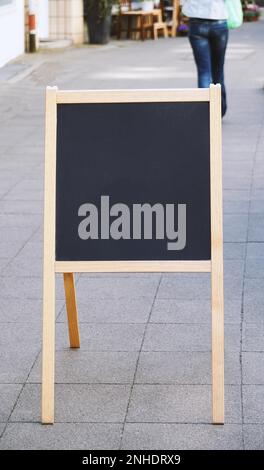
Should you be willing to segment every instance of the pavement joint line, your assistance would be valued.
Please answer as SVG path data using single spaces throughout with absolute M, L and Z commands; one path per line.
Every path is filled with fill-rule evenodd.
M 158 285 L 157 283 L 155 294 L 154 294 L 148 317 L 146 322 L 145 325 L 143 333 L 139 351 L 138 350 L 138 355 L 134 371 L 132 384 L 130 389 L 130 393 L 128 399 L 128 401 L 124 418 L 124 421 L 122 429 L 120 443 L 119 450 L 122 448 L 124 431 L 129 408 L 133 390 L 135 382 L 136 375 L 137 373 L 140 356 L 140 354 L 142 350 L 145 338 L 147 329 L 152 313 L 155 302 L 162 279 L 162 275 L 161 273 L 159 280 Z

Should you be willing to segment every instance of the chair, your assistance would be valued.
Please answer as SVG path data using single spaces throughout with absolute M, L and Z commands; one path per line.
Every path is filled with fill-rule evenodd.
M 167 24 L 168 32 L 171 37 L 175 37 L 177 33 L 178 23 L 179 25 L 180 5 L 180 0 L 171 0 L 171 6 L 165 6 L 164 1 L 165 0 L 161 0 L 161 10 L 162 8 L 163 18 L 166 14 L 166 13 L 170 15 L 170 19 L 168 20 L 166 24 Z
M 162 31 L 165 38 L 169 37 L 168 36 L 168 30 L 167 25 L 165 21 L 163 21 L 162 14 L 162 9 L 160 8 L 156 9 L 156 7 L 153 11 L 153 15 L 155 20 L 153 24 L 154 34 L 154 39 L 157 39 L 158 37 L 158 32 L 161 31 Z

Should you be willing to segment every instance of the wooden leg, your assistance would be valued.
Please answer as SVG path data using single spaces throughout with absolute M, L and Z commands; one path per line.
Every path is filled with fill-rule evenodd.
M 211 140 L 210 144 L 211 160 L 211 194 L 211 277 L 212 299 L 212 404 L 213 424 L 224 424 L 224 305 L 223 282 L 223 238 L 222 215 L 222 159 L 221 154 L 222 150 L 221 137 L 221 89 L 220 85 L 210 85 L 210 132 Z
M 55 356 L 55 273 L 49 273 L 45 272 L 44 277 L 43 304 L 43 335 L 42 358 L 42 424 L 53 424 L 54 420 L 54 378 Z
M 154 23 L 153 29 L 154 39 L 156 40 L 158 37 L 158 30 L 155 26 L 155 25 Z
M 212 273 L 212 405 L 213 423 L 218 424 L 224 424 L 224 316 L 223 293 L 222 277 L 215 267 Z
M 78 323 L 78 315 L 76 301 L 75 288 L 74 281 L 74 277 L 72 273 L 64 273 L 64 284 L 66 300 L 66 305 L 68 321 L 69 336 L 70 344 L 70 348 L 79 348 L 80 346 L 79 330 Z
M 43 424 L 52 424 L 54 421 L 54 377 L 55 355 L 55 277 L 54 262 L 55 248 L 54 244 L 55 240 L 55 176 L 56 154 L 56 112 L 57 108 L 56 101 L 57 87 L 52 88 L 48 87 L 46 91 L 45 147 L 45 188 L 44 195 L 44 246 L 43 269 L 43 333 L 42 356 L 42 420 Z

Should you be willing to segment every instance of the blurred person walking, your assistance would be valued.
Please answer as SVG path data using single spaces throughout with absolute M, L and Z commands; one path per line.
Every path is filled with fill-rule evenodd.
M 224 80 L 224 69 L 225 55 L 228 39 L 228 27 L 227 23 L 228 13 L 225 2 L 225 0 L 181 0 L 183 14 L 189 18 L 189 38 L 198 72 L 198 87 L 203 88 L 209 87 L 211 83 L 220 83 L 222 90 L 222 116 L 226 114 L 227 107 L 226 90 Z

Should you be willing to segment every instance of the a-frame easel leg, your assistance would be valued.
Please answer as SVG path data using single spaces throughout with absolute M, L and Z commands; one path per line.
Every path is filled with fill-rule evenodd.
M 224 424 L 224 311 L 223 266 L 223 237 L 222 208 L 222 145 L 221 122 L 221 85 L 210 85 L 210 138 L 211 170 L 210 174 L 211 182 L 211 287 L 212 309 L 212 412 L 214 424 Z
M 212 272 L 212 406 L 213 424 L 224 424 L 224 312 L 223 289 L 223 279 L 216 267 Z
M 55 357 L 55 271 L 54 267 L 55 257 L 55 181 L 56 159 L 56 105 L 57 87 L 48 87 L 46 91 L 46 106 L 45 129 L 45 173 L 44 210 L 44 249 L 43 272 L 43 337 L 42 360 L 42 424 L 53 424 L 54 420 L 54 379 Z
M 43 334 L 42 357 L 42 424 L 53 424 L 54 420 L 54 379 L 55 357 L 55 273 L 53 272 L 48 276 L 44 274 L 43 308 Z
M 74 281 L 74 277 L 72 273 L 64 273 L 64 285 L 66 301 L 66 305 L 68 321 L 69 336 L 70 344 L 70 348 L 79 348 L 80 346 L 79 328 L 78 323 L 78 314 L 76 302 L 76 298 Z

